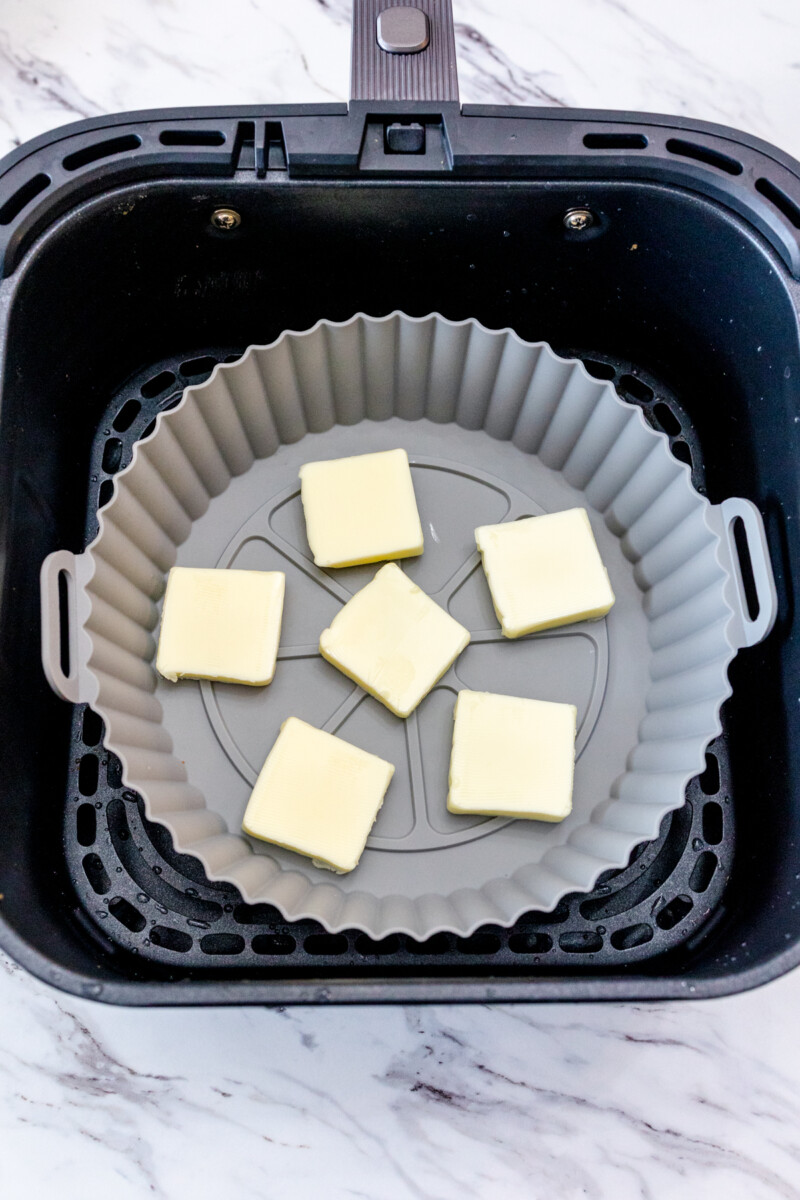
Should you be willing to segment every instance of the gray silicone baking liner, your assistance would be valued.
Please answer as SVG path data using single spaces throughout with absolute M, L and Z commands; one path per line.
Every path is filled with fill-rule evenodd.
M 601 871 L 625 865 L 635 844 L 657 835 L 662 816 L 683 803 L 686 782 L 703 769 L 706 745 L 720 732 L 719 708 L 730 692 L 726 668 L 737 650 L 764 638 L 775 620 L 775 593 L 760 515 L 751 503 L 734 497 L 715 507 L 692 489 L 689 468 L 672 457 L 667 440 L 613 390 L 546 346 L 469 322 L 394 314 L 285 333 L 269 347 L 254 347 L 187 393 L 136 448 L 99 520 L 99 536 L 81 556 L 58 550 L 42 568 L 43 663 L 50 682 L 67 700 L 90 703 L 106 721 L 106 746 L 121 758 L 124 783 L 142 793 L 148 817 L 168 827 L 178 850 L 198 856 L 210 878 L 232 881 L 248 901 L 274 903 L 289 920 L 312 916 L 331 931 L 358 927 L 377 939 L 396 931 L 424 938 L 442 929 L 466 935 L 485 922 L 510 925 L 527 909 L 551 910 L 567 891 L 590 890 Z M 425 536 L 425 554 L 402 564 L 408 575 L 472 631 L 471 645 L 411 717 L 403 722 L 321 659 L 318 636 L 348 597 L 374 575 L 376 565 L 326 572 L 315 567 L 306 543 L 297 475 L 302 462 L 397 447 L 408 450 Z M 337 878 L 293 854 L 239 834 L 249 791 L 286 716 L 296 715 L 392 761 L 397 769 L 363 859 L 353 873 Z M 459 687 L 576 703 L 579 712 L 573 814 L 561 824 L 458 817 L 445 808 L 454 700 Z M 274 682 L 266 688 L 162 680 L 154 671 L 155 640 L 166 573 L 174 563 L 286 571 L 287 586 L 279 660 Z M 501 637 L 473 540 L 475 526 L 577 506 L 586 506 L 617 600 L 607 618 L 510 641 Z M 731 529 L 737 517 L 746 531 L 759 603 L 758 616 L 749 618 Z M 57 582 L 62 571 L 68 580 L 70 671 L 60 663 Z

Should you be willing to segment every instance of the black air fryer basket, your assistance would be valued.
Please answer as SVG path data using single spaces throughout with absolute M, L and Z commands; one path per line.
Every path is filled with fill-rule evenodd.
M 800 431 L 800 165 L 768 144 L 727 128 L 648 114 L 458 105 L 451 10 L 447 0 L 416 0 L 427 17 L 428 44 L 416 54 L 381 48 L 375 22 L 394 0 L 356 0 L 351 104 L 151 111 L 80 122 L 36 139 L 7 156 L 0 168 L 2 403 L 0 446 L 3 582 L 0 616 L 0 778 L 4 817 L 0 851 L 0 945 L 31 971 L 68 991 L 129 1004 L 666 998 L 725 994 L 775 978 L 800 960 L 800 657 L 792 589 L 800 552 L 800 499 L 796 465 Z M 767 640 L 734 659 L 722 730 L 682 808 L 665 818 L 657 841 L 641 845 L 627 868 L 603 875 L 592 893 L 569 896 L 551 913 L 528 912 L 512 929 L 485 926 L 467 939 L 441 933 L 422 943 L 400 934 L 376 943 L 360 932 L 330 934 L 311 921 L 289 923 L 268 905 L 246 905 L 233 887 L 206 879 L 196 858 L 176 854 L 163 828 L 145 819 L 140 798 L 122 784 L 119 762 L 103 748 L 103 724 L 91 709 L 57 700 L 40 669 L 39 568 L 56 547 L 80 552 L 97 533 L 97 514 L 137 441 L 184 390 L 250 345 L 361 311 L 378 316 L 394 311 L 476 319 L 582 360 L 669 437 L 673 454 L 691 466 L 695 488 L 715 503 L 732 494 L 752 499 L 763 515 L 780 604 L 777 624 Z M 383 17 L 383 44 L 407 33 Z

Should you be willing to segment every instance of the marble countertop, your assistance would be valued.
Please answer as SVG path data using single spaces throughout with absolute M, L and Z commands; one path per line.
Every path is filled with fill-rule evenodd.
M 706 1003 L 308 1009 L 119 1010 L 58 994 L 0 956 L 0 1195 L 7 1197 L 209 1200 L 212 1196 L 455 1200 L 530 1197 L 537 1200 L 669 1200 L 691 1196 L 740 1200 L 800 1199 L 800 1051 L 796 1037 L 800 972 L 746 995 Z M 648 110 L 697 116 L 748 130 L 800 157 L 800 11 L 795 0 L 670 0 L 576 0 L 559 5 L 519 0 L 454 0 L 462 100 Z M 0 153 L 57 124 L 106 112 L 159 106 L 347 98 L 350 0 L 47 0 L 4 0 L 0 10 Z

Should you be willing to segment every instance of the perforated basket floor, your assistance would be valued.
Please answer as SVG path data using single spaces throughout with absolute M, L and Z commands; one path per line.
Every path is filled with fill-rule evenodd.
M 686 806 L 665 817 L 658 839 L 636 848 L 627 869 L 605 873 L 592 893 L 567 896 L 552 913 L 527 913 L 510 930 L 486 925 L 466 939 L 442 932 L 422 943 L 398 934 L 376 942 L 360 932 L 329 934 L 313 921 L 287 923 L 271 905 L 245 905 L 234 886 L 207 881 L 196 858 L 175 854 L 164 828 L 146 821 L 138 794 L 122 787 L 119 762 L 102 748 L 102 722 L 90 709 L 77 705 L 73 716 L 65 818 L 65 843 L 68 867 L 79 903 L 75 917 L 109 953 L 139 955 L 170 970 L 280 973 L 282 978 L 311 973 L 367 974 L 379 964 L 381 974 L 477 973 L 524 974 L 531 971 L 618 970 L 668 952 L 692 951 L 717 926 L 719 901 L 731 870 L 734 830 L 725 733 L 710 746 L 705 774 L 689 783 Z M 176 405 L 186 384 L 201 382 L 219 361 L 233 361 L 241 351 L 233 347 L 218 347 L 154 364 L 131 380 L 111 400 L 93 447 L 85 542 L 96 535 L 96 510 L 110 498 L 113 475 L 129 461 L 134 443 L 147 432 L 158 412 Z M 582 358 L 591 373 L 612 381 L 625 398 L 640 405 L 651 423 L 668 435 L 674 455 L 691 466 L 696 490 L 704 492 L 704 472 L 698 445 L 676 399 L 655 380 L 626 363 L 569 349 L 558 352 Z

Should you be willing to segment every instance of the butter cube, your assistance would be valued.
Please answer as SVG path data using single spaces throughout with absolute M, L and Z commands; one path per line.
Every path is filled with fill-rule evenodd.
M 349 872 L 357 865 L 395 769 L 392 764 L 335 736 L 291 716 L 284 723 L 258 777 L 246 810 L 242 828 L 249 835 L 281 846 L 313 859 L 314 864 L 341 873 Z
M 333 460 L 307 463 L 300 468 L 301 491 L 308 541 L 316 564 L 321 567 L 342 567 L 421 554 L 423 550 L 423 535 L 414 492 L 408 458 L 405 450 L 398 449 Z
M 607 572 L 602 562 L 586 512 L 582 507 L 569 510 L 476 529 L 475 534 L 496 613 L 505 637 L 514 638 L 533 632 L 587 619 L 599 618 L 609 611 L 615 600 Z
M 452 813 L 506 816 L 556 822 L 562 820 L 571 813 L 576 731 L 576 708 L 572 705 L 465 690 L 459 692 L 456 705 L 447 807 Z
M 173 567 L 169 573 L 163 606 L 156 665 L 161 675 L 173 681 L 183 678 L 212 680 L 262 686 L 270 683 L 274 675 L 281 625 L 286 576 L 281 572 Z
M 370 582 L 347 602 L 320 637 L 321 655 L 401 718 L 410 714 L 468 644 L 469 633 L 407 577 L 397 565 L 392 563 L 381 568 Z

